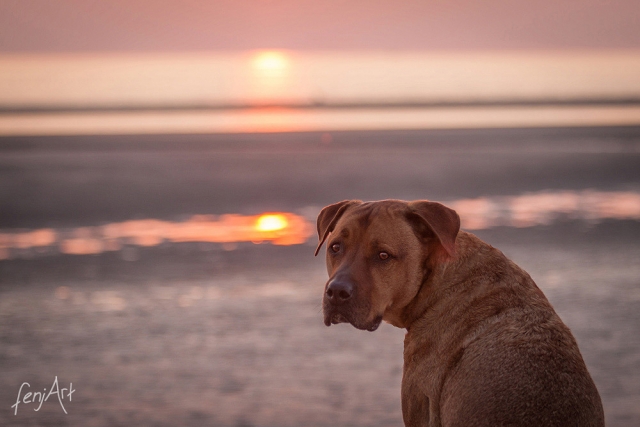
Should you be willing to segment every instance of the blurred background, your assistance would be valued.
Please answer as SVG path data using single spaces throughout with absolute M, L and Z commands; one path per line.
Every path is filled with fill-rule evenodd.
M 320 304 L 326 276 L 323 257 L 314 258 L 316 217 L 322 206 L 345 199 L 429 199 L 443 202 L 459 212 L 463 228 L 479 235 L 528 271 L 574 333 L 603 400 L 608 426 L 640 426 L 640 53 L 640 8 L 634 0 L 448 1 L 173 1 L 0 0 L 0 425 L 170 426 L 400 426 L 403 331 L 385 324 L 373 334 L 344 325 L 324 327 Z M 15 404 L 19 392 L 50 390 L 56 376 L 61 387 L 76 389 L 62 409 L 55 395 L 42 404 Z

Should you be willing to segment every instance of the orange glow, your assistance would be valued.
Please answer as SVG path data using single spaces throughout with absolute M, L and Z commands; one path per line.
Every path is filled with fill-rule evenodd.
M 50 229 L 45 229 L 16 233 L 0 233 L 0 259 L 11 259 L 11 249 L 23 250 L 32 248 L 57 245 L 60 252 L 67 254 L 96 254 L 108 251 L 116 251 L 122 249 L 123 245 L 156 246 L 165 241 L 172 242 L 205 242 L 222 243 L 225 250 L 234 250 L 238 242 L 270 242 L 277 245 L 291 245 L 304 243 L 313 233 L 313 227 L 302 217 L 289 213 L 269 213 L 261 215 L 247 216 L 232 214 L 223 215 L 218 217 L 209 215 L 197 215 L 184 222 L 173 222 L 154 219 L 133 220 L 93 227 L 84 227 L 56 232 Z
M 60 243 L 60 252 L 67 254 L 78 255 L 95 254 L 102 253 L 105 249 L 102 241 L 97 239 L 89 238 L 75 238 L 64 240 Z
M 579 192 L 567 191 L 554 191 L 531 193 L 509 197 L 487 197 L 472 199 L 464 199 L 445 203 L 459 213 L 463 228 L 471 230 L 484 229 L 498 226 L 525 227 L 551 224 L 559 218 L 577 219 L 597 222 L 604 219 L 614 219 L 623 220 L 627 219 L 640 220 L 640 194 L 632 192 L 602 192 L 589 190 Z
M 18 233 L 0 233 L 0 259 L 7 259 L 11 258 L 9 249 L 28 249 L 36 247 L 47 247 L 56 243 L 57 235 L 55 231 L 48 228 Z
M 284 215 L 280 214 L 266 214 L 259 217 L 256 223 L 256 228 L 258 231 L 265 232 L 276 231 L 281 230 L 287 227 L 288 223 L 287 219 Z
M 255 70 L 264 75 L 282 75 L 287 69 L 289 67 L 290 61 L 288 57 L 285 53 L 278 51 L 260 51 L 253 57 L 252 64 Z
M 118 251 L 129 245 L 151 247 L 166 242 L 205 242 L 220 243 L 223 250 L 230 251 L 237 249 L 239 242 L 270 242 L 276 245 L 292 245 L 305 243 L 314 233 L 314 226 L 304 217 L 291 213 L 271 212 L 258 215 L 246 215 L 230 214 L 218 216 L 208 215 L 197 215 L 184 222 L 173 222 L 154 219 L 141 219 L 108 224 L 101 226 L 57 230 L 47 229 L 16 231 L 0 230 L 0 259 L 9 259 L 20 256 L 32 248 L 56 247 L 62 254 L 96 254 L 108 251 Z M 561 218 L 597 222 L 605 219 L 640 220 L 640 192 L 608 192 L 585 190 L 581 191 L 546 191 L 515 196 L 498 196 L 448 201 L 446 205 L 456 210 L 461 218 L 463 229 L 472 230 L 486 229 L 498 226 L 525 227 L 551 224 Z
M 292 84 L 290 72 L 291 62 L 289 56 L 282 52 L 276 51 L 262 51 L 254 54 L 250 57 L 250 65 L 251 71 L 248 83 L 245 87 L 250 91 L 252 100 L 251 103 L 255 105 L 270 105 L 281 104 L 288 96 Z
M 268 50 L 246 52 L 160 53 L 0 53 L 0 104 L 7 110 L 0 115 L 0 135 L 61 135 L 227 133 L 367 130 L 529 127 L 637 126 L 640 122 L 640 107 L 635 103 L 617 102 L 640 97 L 640 49 L 622 50 L 601 50 L 470 52 L 391 51 L 313 52 Z M 273 114 L 257 110 L 247 111 L 236 106 L 305 106 Z M 442 103 L 461 104 L 458 108 L 434 106 Z M 607 104 L 583 102 L 597 99 L 612 101 Z M 321 107 L 352 105 L 349 109 Z M 188 109 L 188 105 L 217 107 Z M 554 105 L 555 101 L 573 101 L 569 104 Z M 514 105 L 500 105 L 513 100 Z
M 13 246 L 19 248 L 26 248 L 42 246 L 48 246 L 54 243 L 56 239 L 56 233 L 50 229 L 40 229 L 32 231 L 13 235 Z

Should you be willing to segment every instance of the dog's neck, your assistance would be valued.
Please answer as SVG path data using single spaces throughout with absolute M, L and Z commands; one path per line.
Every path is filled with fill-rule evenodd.
M 424 322 L 428 317 L 428 313 L 437 309 L 451 299 L 451 295 L 455 293 L 459 287 L 458 285 L 466 281 L 481 268 L 486 268 L 487 258 L 498 258 L 506 260 L 502 253 L 479 239 L 474 235 L 461 230 L 456 240 L 456 250 L 455 255 L 447 260 L 435 263 L 428 259 L 425 262 L 425 271 L 422 284 L 416 296 L 403 312 L 403 316 L 395 326 L 406 328 L 408 332 L 414 327 Z

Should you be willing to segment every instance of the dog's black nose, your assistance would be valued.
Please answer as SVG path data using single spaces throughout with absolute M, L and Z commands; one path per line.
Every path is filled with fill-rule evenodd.
M 350 282 L 343 280 L 334 280 L 329 283 L 326 292 L 326 296 L 332 304 L 338 305 L 344 303 L 352 297 L 353 291 L 353 286 Z

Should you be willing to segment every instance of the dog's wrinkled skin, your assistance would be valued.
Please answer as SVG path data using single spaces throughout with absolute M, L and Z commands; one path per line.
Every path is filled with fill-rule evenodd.
M 330 278 L 325 287 L 323 309 L 325 325 L 347 322 L 359 329 L 374 331 L 382 320 L 406 330 L 402 390 L 403 417 L 406 426 L 581 426 L 604 426 L 604 417 L 600 397 L 583 361 L 575 339 L 530 277 L 500 252 L 471 234 L 459 230 L 459 217 L 453 210 L 435 202 L 386 200 L 377 202 L 345 201 L 325 207 L 318 217 L 319 249 L 326 240 L 327 247 L 326 261 Z

